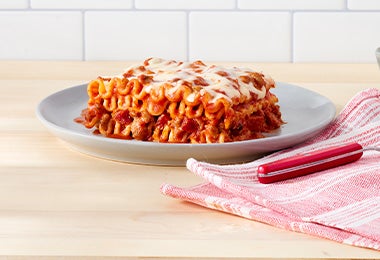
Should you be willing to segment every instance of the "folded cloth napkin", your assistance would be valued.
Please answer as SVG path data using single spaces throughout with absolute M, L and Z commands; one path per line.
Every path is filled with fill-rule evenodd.
M 368 89 L 357 94 L 343 109 L 336 119 L 319 134 L 307 142 L 288 149 L 277 152 L 249 163 L 233 165 L 216 165 L 189 159 L 186 168 L 207 181 L 194 187 L 183 188 L 168 184 L 163 184 L 160 189 L 163 194 L 207 207 L 265 223 L 284 229 L 308 234 L 333 240 L 342 243 L 380 250 L 380 153 L 375 151 L 365 151 L 361 159 L 352 163 L 304 176 L 270 184 L 262 184 L 257 181 L 257 168 L 260 164 L 284 158 L 301 153 L 318 150 L 350 142 L 357 142 L 364 147 L 373 146 L 380 146 L 380 89 Z

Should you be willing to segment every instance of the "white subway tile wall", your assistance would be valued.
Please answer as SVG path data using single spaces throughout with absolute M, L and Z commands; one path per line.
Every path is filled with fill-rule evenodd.
M 306 0 L 308 1 L 302 0 L 238 0 L 238 7 L 244 9 L 258 9 L 271 10 L 275 9 L 282 10 L 311 10 L 315 9 L 320 10 L 330 10 L 345 9 L 345 0 Z
M 236 4 L 236 0 L 135 0 L 135 7 L 138 9 L 183 9 L 191 10 L 198 9 L 209 9 L 213 10 L 228 9 L 234 9 Z
M 81 60 L 83 57 L 81 45 L 83 45 L 83 29 L 81 13 L 77 11 L 64 12 L 58 11 L 44 12 L 36 11 L 32 12 L 26 11 L 2 11 L 0 14 L 0 59 L 14 59 L 19 60 L 23 59 L 30 60 Z
M 348 8 L 352 10 L 380 10 L 380 1 L 378 0 L 348 0 Z
M 186 27 L 186 12 L 158 12 L 146 11 L 142 12 L 130 11 L 114 11 L 110 12 L 100 11 L 98 12 L 85 12 L 85 59 L 92 60 L 139 60 L 148 57 L 163 57 L 183 60 L 187 58 L 186 53 L 187 42 Z
M 252 61 L 262 61 L 267 62 L 275 60 L 278 62 L 287 62 L 291 60 L 291 41 L 290 37 L 291 29 L 291 15 L 286 12 L 278 12 L 274 13 L 266 12 L 192 12 L 189 17 L 189 60 L 201 59 L 217 61 L 222 60 L 234 60 L 247 62 Z
M 3 9 L 15 9 L 24 8 L 28 8 L 29 2 L 28 0 L 8 0 L 10 1 L 4 0 L 0 0 L 0 8 Z
M 332 61 L 349 62 L 365 62 L 375 58 L 374 52 L 380 44 L 380 17 L 379 13 L 354 12 L 354 13 L 333 12 L 325 13 L 315 12 L 317 13 L 296 13 L 294 16 L 294 62 L 322 62 L 328 59 Z
M 31 3 L 31 8 L 39 9 L 128 9 L 132 8 L 132 0 L 74 0 L 32 0 Z
M 310 62 L 375 63 L 375 49 L 380 46 L 380 0 L 206 0 L 42 0 L 0 0 L 0 59 L 7 60 L 140 60 L 153 56 L 185 60 L 200 59 L 210 61 L 262 62 Z

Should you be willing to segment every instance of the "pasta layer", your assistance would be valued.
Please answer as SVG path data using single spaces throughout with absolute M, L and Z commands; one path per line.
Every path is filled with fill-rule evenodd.
M 262 138 L 264 133 L 272 131 L 280 127 L 283 123 L 277 97 L 268 90 L 275 87 L 275 82 L 269 77 L 250 69 L 232 68 L 226 68 L 214 65 L 208 66 L 201 61 L 185 62 L 155 58 L 146 59 L 142 64 L 130 67 L 122 75 L 113 77 L 99 77 L 88 84 L 87 90 L 89 98 L 87 108 L 83 110 L 80 118 L 76 120 L 88 128 L 94 128 L 95 132 L 108 137 L 170 143 L 220 143 Z

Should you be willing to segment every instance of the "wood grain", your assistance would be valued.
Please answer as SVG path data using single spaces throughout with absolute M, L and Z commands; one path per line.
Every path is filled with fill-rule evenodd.
M 330 241 L 279 229 L 270 226 L 172 199 L 159 194 L 159 186 L 165 182 L 183 186 L 190 186 L 203 182 L 183 167 L 161 167 L 114 162 L 92 157 L 73 151 L 64 143 L 48 132 L 35 117 L 35 109 L 41 99 L 59 90 L 88 81 L 96 76 L 117 74 L 132 62 L 32 62 L 0 61 L 0 82 L 1 86 L 0 107 L 0 259 L 155 259 L 159 258 L 206 259 L 264 258 L 269 259 L 321 259 L 325 258 L 356 259 L 380 259 L 380 252 L 338 244 Z M 356 92 L 369 87 L 380 87 L 380 72 L 376 64 L 236 64 L 257 68 L 272 75 L 276 80 L 298 84 L 331 98 L 340 110 Z M 232 63 L 222 63 L 228 66 Z

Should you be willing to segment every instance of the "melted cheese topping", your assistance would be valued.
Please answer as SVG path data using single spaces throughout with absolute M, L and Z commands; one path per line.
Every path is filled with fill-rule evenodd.
M 233 68 L 229 69 L 219 66 L 208 66 L 200 62 L 195 63 L 185 62 L 179 62 L 171 60 L 166 60 L 158 58 L 151 58 L 144 63 L 144 66 L 132 66 L 125 71 L 134 73 L 129 76 L 138 77 L 142 75 L 152 76 L 152 81 L 148 84 L 144 85 L 144 91 L 149 93 L 152 88 L 158 87 L 165 83 L 170 83 L 173 87 L 168 90 L 173 94 L 179 87 L 190 83 L 194 87 L 195 85 L 202 96 L 206 91 L 213 97 L 211 103 L 220 98 L 224 98 L 230 101 L 235 98 L 239 98 L 243 95 L 247 97 L 251 97 L 252 93 L 257 95 L 258 100 L 264 98 L 266 94 L 266 87 L 261 85 L 261 89 L 256 88 L 251 80 L 246 84 L 242 79 L 255 71 L 248 69 Z M 193 93 L 186 97 L 189 102 L 193 101 L 196 94 L 193 89 Z M 263 77 L 265 82 L 273 82 L 272 79 Z

